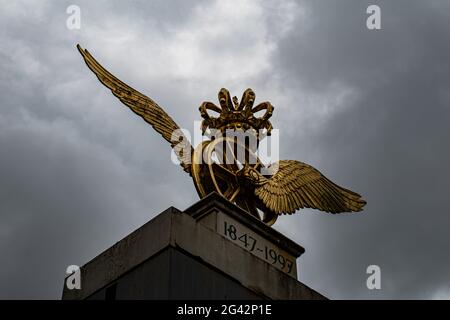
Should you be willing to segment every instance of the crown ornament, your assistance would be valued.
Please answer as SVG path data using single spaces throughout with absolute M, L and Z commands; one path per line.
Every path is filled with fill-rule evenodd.
M 272 125 L 269 120 L 272 115 L 274 108 L 270 102 L 263 102 L 254 107 L 255 94 L 251 88 L 247 89 L 243 94 L 241 101 L 239 102 L 236 96 L 231 98 L 229 91 L 223 87 L 218 94 L 218 98 L 220 107 L 211 102 L 203 102 L 199 108 L 200 113 L 203 119 L 201 127 L 203 135 L 208 128 L 219 130 L 224 134 L 228 130 L 249 130 L 254 129 L 258 135 L 261 130 L 265 131 L 265 135 L 271 135 Z M 208 110 L 215 112 L 219 115 L 215 118 L 209 114 Z M 257 117 L 255 114 L 264 110 L 266 111 L 261 117 Z

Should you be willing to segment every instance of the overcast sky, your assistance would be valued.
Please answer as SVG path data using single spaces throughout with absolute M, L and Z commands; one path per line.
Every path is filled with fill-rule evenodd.
M 330 298 L 338 299 L 421 298 L 450 298 L 450 24 L 450 4 L 449 0 L 343 1 L 312 0 L 308 1 L 18 1 L 0 0 L 0 298 L 60 298 L 66 267 L 71 264 L 82 265 L 169 206 L 185 209 L 198 200 L 192 181 L 181 169 L 170 162 L 170 147 L 152 128 L 122 105 L 88 70 L 74 46 L 78 43 L 88 49 L 104 66 L 121 79 L 157 101 L 181 127 L 193 130 L 194 121 L 199 120 L 198 105 L 207 100 L 217 102 L 217 91 L 224 86 L 239 98 L 247 87 L 254 88 L 257 102 L 271 101 L 275 108 L 272 124 L 281 130 L 280 158 L 296 159 L 313 165 L 337 183 L 361 193 L 369 204 L 361 215 L 329 215 L 308 209 L 279 219 L 276 228 L 306 248 L 298 263 L 300 280 Z M 382 290 L 368 290 L 366 268 L 373 264 L 381 266 Z M 371 3 L 381 6 L 381 30 L 368 30 L 366 9 Z M 81 30 L 70 30 L 66 27 L 67 7 L 72 4 L 81 7 Z

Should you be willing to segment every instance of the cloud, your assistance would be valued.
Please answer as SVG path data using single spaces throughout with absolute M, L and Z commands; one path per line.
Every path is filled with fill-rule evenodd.
M 169 206 L 185 209 L 198 199 L 189 176 L 169 161 L 170 149 L 165 142 L 105 89 L 85 66 L 75 47 L 76 42 L 90 50 L 101 63 L 121 79 L 154 99 L 184 128 L 192 130 L 193 122 L 199 118 L 197 108 L 203 100 L 215 101 L 218 89 L 225 86 L 238 97 L 248 86 L 255 90 L 257 101 L 271 101 L 276 108 L 271 122 L 281 130 L 281 158 L 301 160 L 315 166 L 335 182 L 361 193 L 369 202 L 364 213 L 355 215 L 327 215 L 308 210 L 280 219 L 276 228 L 306 247 L 306 253 L 299 261 L 300 280 L 332 298 L 441 298 L 446 296 L 450 267 L 448 226 L 450 202 L 447 197 L 450 153 L 444 142 L 450 134 L 448 123 L 450 116 L 450 57 L 447 38 L 449 5 L 442 0 L 429 3 L 376 1 L 382 8 L 382 31 L 368 31 L 365 25 L 367 2 L 277 1 L 136 1 L 129 3 L 114 1 L 80 1 L 82 29 L 71 31 L 66 28 L 68 2 L 34 1 L 3 2 L 0 18 L 0 89 L 0 251 L 4 257 L 0 277 L 0 298 L 60 298 L 65 268 L 71 264 L 82 264 Z M 382 274 L 382 291 L 371 291 L 366 288 L 366 267 L 371 264 L 380 265 Z
M 289 228 L 306 247 L 307 253 L 300 264 L 304 280 L 332 297 L 349 298 L 433 298 L 433 292 L 448 283 L 450 258 L 446 253 L 450 249 L 446 227 L 450 221 L 448 210 L 450 203 L 447 196 L 449 172 L 446 167 L 450 157 L 448 149 L 443 147 L 441 140 L 450 135 L 448 101 L 442 98 L 442 92 L 448 91 L 450 62 L 448 58 L 449 48 L 445 40 L 449 21 L 443 17 L 445 3 L 434 6 L 422 4 L 409 5 L 407 13 L 403 9 L 407 2 L 379 2 L 382 9 L 382 31 L 373 32 L 366 29 L 363 13 L 367 3 L 357 5 L 346 1 L 337 3 L 308 2 L 311 28 L 301 36 L 293 35 L 279 43 L 277 65 L 286 75 L 285 81 L 291 85 L 290 92 L 297 92 L 297 86 L 305 89 L 299 94 L 302 101 L 325 94 L 324 107 L 314 98 L 311 109 L 300 104 L 288 114 L 287 125 L 299 124 L 301 134 L 288 140 L 284 150 L 289 157 L 307 160 L 337 182 L 362 193 L 368 202 L 366 210 L 359 216 L 320 216 L 308 217 L 306 213 L 297 217 L 298 226 Z M 365 286 L 365 268 L 371 264 L 377 264 L 381 266 L 383 287 L 381 291 L 369 291 Z

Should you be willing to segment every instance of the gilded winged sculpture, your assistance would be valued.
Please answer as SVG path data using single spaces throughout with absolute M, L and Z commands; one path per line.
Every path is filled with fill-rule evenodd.
M 217 192 L 266 224 L 272 225 L 280 214 L 291 214 L 302 208 L 311 208 L 330 213 L 357 212 L 361 211 L 366 203 L 359 194 L 339 186 L 328 179 L 316 169 L 309 165 L 295 160 L 281 160 L 271 166 L 276 169 L 273 174 L 264 174 L 262 169 L 267 167 L 259 160 L 254 150 L 227 136 L 204 141 L 194 149 L 179 127 L 156 102 L 121 81 L 100 65 L 87 50 L 76 45 L 88 66 L 97 77 L 119 100 L 153 127 L 174 149 L 182 169 L 192 177 L 199 196 L 202 198 L 212 192 Z M 207 129 L 215 129 L 223 133 L 228 130 L 241 130 L 254 129 L 256 137 L 263 128 L 268 136 L 273 128 L 269 121 L 274 107 L 267 101 L 254 106 L 255 94 L 250 88 L 245 91 L 240 102 L 236 97 L 231 98 L 227 89 L 221 89 L 218 95 L 220 107 L 210 102 L 203 102 L 199 108 L 202 118 L 202 130 L 204 134 Z M 236 157 L 238 147 L 244 149 L 245 156 L 243 161 Z M 211 116 L 208 111 L 218 113 L 217 117 Z M 265 112 L 260 118 L 255 115 L 259 112 Z M 227 161 L 212 161 L 227 158 Z

